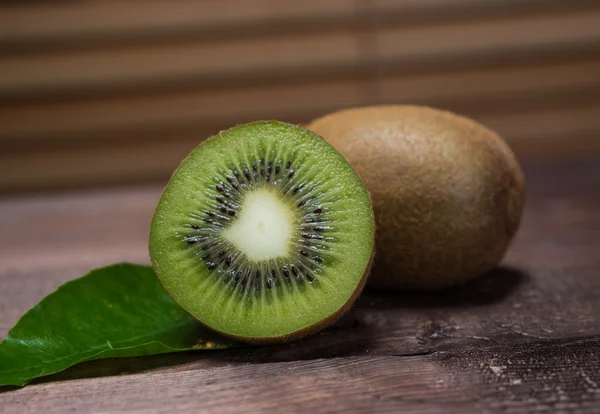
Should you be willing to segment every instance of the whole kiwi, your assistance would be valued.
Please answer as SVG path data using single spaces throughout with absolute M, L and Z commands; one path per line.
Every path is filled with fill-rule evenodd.
M 464 283 L 490 270 L 500 262 L 520 224 L 524 202 L 524 177 L 513 152 L 497 134 L 477 122 L 450 112 L 419 106 L 375 106 L 342 110 L 314 120 L 307 127 L 327 140 L 349 161 L 364 182 L 372 197 L 375 212 L 377 254 L 368 287 L 392 290 L 416 290 L 437 289 Z

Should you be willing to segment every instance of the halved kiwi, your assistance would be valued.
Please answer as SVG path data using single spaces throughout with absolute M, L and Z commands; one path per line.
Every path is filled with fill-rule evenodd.
M 374 231 L 372 207 L 368 193 L 358 176 L 342 156 L 318 135 L 301 127 L 276 121 L 261 121 L 235 127 L 205 141 L 192 151 L 175 172 L 164 190 L 152 220 L 149 247 L 152 264 L 163 285 L 176 302 L 204 324 L 221 333 L 248 342 L 277 342 L 294 339 L 325 327 L 349 308 L 365 284 L 372 258 Z

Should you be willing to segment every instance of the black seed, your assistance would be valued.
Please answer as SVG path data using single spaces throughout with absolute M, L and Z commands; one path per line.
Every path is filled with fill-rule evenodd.
M 290 170 L 288 174 L 288 178 L 292 178 L 293 177 L 295 172 L 293 171 L 295 170 Z
M 255 276 L 257 280 L 258 279 L 261 277 L 261 273 L 260 269 L 257 269 L 256 272 Z
M 221 206 L 220 209 L 221 213 L 225 214 L 226 212 L 227 214 L 227 208 L 225 206 Z
M 236 212 L 235 210 L 228 210 L 227 213 L 230 216 L 235 216 Z
M 226 181 L 227 179 L 228 183 L 232 184 L 234 180 L 233 177 L 229 176 L 226 176 Z
M 236 183 L 234 182 L 231 184 L 233 188 L 237 191 L 240 191 L 239 185 Z
M 246 180 L 250 181 L 251 180 L 251 176 L 249 171 L 246 169 L 244 169 L 244 175 L 246 179 Z
M 285 277 L 288 278 L 289 278 L 290 274 L 288 268 L 285 266 L 283 266 L 282 269 L 282 271 Z
M 291 161 L 288 161 L 286 165 L 286 169 L 289 169 L 291 166 Z
M 242 274 L 242 273 L 243 272 L 239 271 L 235 274 L 234 278 L 237 282 L 239 280 Z
M 240 174 L 239 171 L 235 170 L 233 170 L 233 175 L 234 173 L 235 177 L 239 178 Z
M 307 257 L 310 255 L 304 250 L 300 250 L 300 254 Z
M 306 276 L 309 281 L 309 282 L 313 282 L 314 281 L 314 277 L 309 273 L 306 273 Z
M 272 269 L 271 272 L 272 277 L 276 279 L 277 279 L 278 275 L 276 270 L 274 269 Z
M 222 184 L 218 184 L 215 188 L 216 188 L 216 190 L 222 193 L 224 190 L 224 188 Z
M 192 229 L 197 230 L 201 229 L 200 228 L 198 225 L 194 224 L 190 227 L 192 227 Z
M 292 191 L 292 195 L 293 193 L 294 195 L 298 193 L 301 188 L 301 186 L 299 186 L 295 187 Z
M 268 173 L 271 174 L 273 170 L 273 161 L 269 161 L 267 169 Z
M 281 166 L 280 168 L 280 165 L 277 165 L 275 168 L 275 173 L 276 175 L 279 174 Z
M 301 207 L 305 205 L 306 201 L 307 200 L 303 200 L 298 203 L 298 207 Z
M 325 228 L 321 226 L 318 226 L 314 227 L 314 230 L 317 232 L 321 232 L 325 230 Z
M 245 277 L 244 279 L 242 279 L 241 283 L 242 287 L 245 287 L 247 285 L 248 281 Z
M 293 274 L 297 277 L 299 276 L 299 272 L 297 268 L 292 264 L 291 266 L 290 264 L 290 267 L 292 271 Z
M 263 167 L 260 171 L 261 176 L 264 177 L 265 175 L 265 170 Z
M 205 222 L 211 224 L 209 223 L 213 223 L 213 220 L 209 218 L 205 218 L 204 220 Z
M 215 216 L 214 212 L 210 211 L 207 211 L 206 214 L 210 217 L 215 217 Z
M 225 203 L 225 200 L 221 197 L 217 197 L 215 198 L 217 202 L 221 203 Z
M 313 211 L 315 212 L 313 213 L 317 214 L 321 214 L 323 210 L 321 209 L 323 208 L 319 207 Z
M 269 289 L 273 288 L 272 287 L 272 283 L 271 279 L 267 279 L 266 283 L 266 287 Z
M 258 173 L 255 173 L 254 176 L 255 181 L 259 182 L 257 181 L 259 181 L 259 177 Z
M 216 263 L 212 262 L 208 262 L 207 264 L 207 268 L 210 270 L 212 270 L 216 269 L 217 265 Z
M 188 245 L 192 245 L 196 243 L 198 241 L 193 239 L 189 239 L 187 240 L 186 241 Z
M 319 256 L 315 256 L 314 255 L 313 260 L 318 263 L 323 263 L 323 259 Z
M 229 265 L 233 262 L 233 258 L 232 256 L 228 256 L 225 261 L 226 264 Z

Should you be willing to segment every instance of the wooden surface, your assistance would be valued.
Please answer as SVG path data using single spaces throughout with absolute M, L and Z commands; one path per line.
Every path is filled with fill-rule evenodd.
M 19 389 L 0 388 L 0 413 L 109 412 L 147 413 L 191 411 L 220 413 L 289 412 L 441 413 L 502 412 L 598 413 L 600 409 L 600 186 L 600 158 L 577 162 L 530 162 L 524 166 L 528 182 L 528 198 L 523 226 L 502 266 L 466 286 L 433 294 L 389 294 L 365 292 L 349 315 L 332 328 L 298 342 L 284 345 L 91 362 Z M 60 284 L 98 266 L 120 261 L 148 262 L 146 247 L 149 219 L 160 192 L 159 187 L 141 187 L 0 200 L 0 337 L 4 336 L 20 315 Z
M 0 193 L 87 187 L 99 184 L 148 183 L 169 177 L 175 164 L 204 139 L 233 125 L 260 119 L 277 119 L 299 124 L 344 107 L 379 104 L 427 104 L 473 117 L 501 134 L 521 156 L 552 157 L 600 153 L 600 2 L 596 0 L 306 0 L 299 2 L 272 0 L 171 0 L 167 8 L 161 0 L 120 0 L 90 0 L 82 1 L 0 2 Z

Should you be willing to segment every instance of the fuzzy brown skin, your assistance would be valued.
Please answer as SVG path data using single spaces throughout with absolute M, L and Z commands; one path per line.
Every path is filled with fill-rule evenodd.
M 463 283 L 488 271 L 500 262 L 520 224 L 524 202 L 524 178 L 515 156 L 502 139 L 492 131 L 470 119 L 447 112 L 425 107 L 409 106 L 380 106 L 343 110 L 315 120 L 306 127 L 327 140 L 347 159 L 361 177 L 372 197 L 377 228 L 377 257 L 368 286 L 376 289 L 399 290 L 439 289 Z

